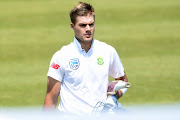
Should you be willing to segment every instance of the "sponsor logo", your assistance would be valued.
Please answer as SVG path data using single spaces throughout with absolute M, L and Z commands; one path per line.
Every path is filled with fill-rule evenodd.
M 54 62 L 49 66 L 55 69 L 58 69 L 60 67 L 57 63 L 56 65 Z
M 71 69 L 76 70 L 79 68 L 80 64 L 79 59 L 77 58 L 73 58 L 75 59 L 70 59 L 69 64 Z
M 97 64 L 102 65 L 104 64 L 103 58 L 101 57 L 97 57 Z

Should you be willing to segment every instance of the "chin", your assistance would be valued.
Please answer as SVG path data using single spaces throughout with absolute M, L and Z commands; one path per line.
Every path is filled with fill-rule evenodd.
M 92 42 L 93 39 L 91 38 L 87 39 L 84 39 L 84 41 L 88 43 L 88 42 Z
M 92 41 L 93 39 L 93 37 L 88 37 L 90 38 L 86 38 L 83 40 Z

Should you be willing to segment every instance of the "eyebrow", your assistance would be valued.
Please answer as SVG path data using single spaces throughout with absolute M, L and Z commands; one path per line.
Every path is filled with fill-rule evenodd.
M 95 23 L 93 22 L 88 24 L 84 23 L 79 23 L 80 27 L 81 26 L 91 25 Z

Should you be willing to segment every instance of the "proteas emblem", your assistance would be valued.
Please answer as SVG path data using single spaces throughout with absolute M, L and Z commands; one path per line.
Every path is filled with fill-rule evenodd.
M 104 64 L 103 58 L 101 57 L 97 57 L 97 64 L 102 65 Z
M 70 59 L 69 64 L 71 69 L 76 70 L 79 68 L 80 64 L 79 59 L 77 58 L 73 58 L 75 59 Z

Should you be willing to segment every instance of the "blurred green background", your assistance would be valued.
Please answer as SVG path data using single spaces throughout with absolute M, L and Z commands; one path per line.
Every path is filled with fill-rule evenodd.
M 131 86 L 124 97 L 118 100 L 124 105 L 141 104 L 171 104 L 180 103 L 180 18 L 180 0 L 84 0 L 84 2 L 90 3 L 94 6 L 96 13 L 96 29 L 95 38 L 111 45 L 117 50 L 122 61 Z M 70 27 L 69 11 L 77 4 L 78 0 L 0 0 L 0 106 L 42 106 L 45 98 L 46 90 L 47 72 L 52 55 L 64 45 L 66 45 L 73 41 L 74 34 Z

